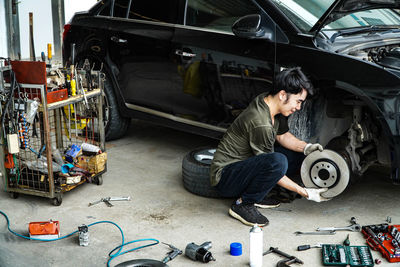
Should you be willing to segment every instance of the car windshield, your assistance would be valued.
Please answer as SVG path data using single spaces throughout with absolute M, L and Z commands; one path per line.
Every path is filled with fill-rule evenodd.
M 301 30 L 308 33 L 312 27 L 326 11 L 335 0 L 312 0 L 308 1 L 300 0 L 272 0 L 283 13 Z M 398 11 L 386 8 L 355 12 L 348 14 L 339 19 L 332 22 L 324 26 L 322 30 L 336 30 L 359 27 L 374 26 L 389 26 L 400 25 L 400 16 Z

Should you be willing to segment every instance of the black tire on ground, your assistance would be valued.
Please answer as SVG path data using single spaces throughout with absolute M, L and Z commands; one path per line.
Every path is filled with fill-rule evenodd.
M 60 193 L 59 195 L 58 195 L 54 198 L 51 199 L 51 201 L 52 205 L 56 206 L 60 206 L 62 203 L 62 197 Z
M 19 193 L 17 192 L 10 192 L 10 197 L 14 199 L 17 199 L 19 197 Z
M 106 80 L 104 82 L 105 104 L 104 102 L 105 108 L 105 112 L 104 116 L 105 122 L 105 137 L 107 141 L 116 139 L 120 138 L 125 135 L 125 134 L 128 129 L 130 122 L 130 118 L 124 117 L 120 114 L 118 107 L 118 103 L 109 77 L 106 76 Z
M 103 119 L 105 130 L 105 137 L 106 141 L 108 141 L 120 138 L 127 132 L 130 122 L 130 118 L 122 116 L 119 110 L 118 106 L 118 102 L 115 94 L 116 90 L 114 90 L 110 75 L 106 67 L 102 67 L 105 65 L 96 55 L 92 55 L 90 52 L 81 54 L 77 58 L 77 67 L 82 69 L 87 59 L 91 67 L 95 70 L 102 70 L 105 75 L 104 87 L 103 110 Z
M 215 187 L 212 187 L 210 183 L 210 165 L 216 148 L 201 148 L 192 151 L 187 154 L 184 158 L 182 164 L 182 172 L 183 184 L 186 189 L 190 192 L 200 196 L 217 198 L 221 197 Z
M 93 178 L 92 183 L 96 184 L 97 185 L 101 185 L 103 184 L 103 180 L 102 176 L 96 176 L 98 177 L 94 177 L 94 180 Z

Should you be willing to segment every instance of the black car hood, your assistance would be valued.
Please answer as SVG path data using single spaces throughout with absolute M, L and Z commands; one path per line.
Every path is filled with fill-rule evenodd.
M 367 10 L 381 8 L 400 8 L 400 0 L 336 0 L 313 26 L 310 31 L 312 33 L 316 33 L 320 31 L 324 26 L 349 14 L 354 12 Z

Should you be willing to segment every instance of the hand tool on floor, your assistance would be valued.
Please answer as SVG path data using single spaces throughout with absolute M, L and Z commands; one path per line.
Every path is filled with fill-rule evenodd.
M 130 201 L 131 199 L 131 197 L 129 196 L 127 197 L 111 197 L 101 198 L 100 200 L 93 202 L 89 203 L 89 207 L 97 204 L 103 202 L 109 207 L 110 207 L 114 206 L 109 202 L 114 201 Z
M 360 232 L 361 230 L 361 228 L 359 224 L 355 224 L 345 227 L 329 227 L 317 228 L 317 231 L 339 231 L 344 230 L 356 232 Z
M 289 264 L 296 263 L 303 264 L 304 262 L 297 258 L 297 257 L 289 255 L 286 253 L 279 250 L 278 248 L 270 247 L 270 249 L 262 254 L 264 255 L 262 256 L 266 255 L 270 253 L 277 253 L 277 254 L 287 258 L 278 262 L 276 266 L 279 267 L 289 267 Z
M 350 245 L 349 235 L 349 233 L 343 243 L 343 245 L 348 246 Z
M 193 242 L 188 244 L 185 249 L 185 255 L 189 258 L 195 261 L 200 261 L 204 263 L 208 263 L 210 261 L 214 261 L 216 260 L 208 250 L 212 247 L 211 241 L 207 241 L 200 245 L 198 245 Z
M 302 251 L 307 250 L 311 248 L 321 248 L 322 246 L 322 244 L 320 243 L 313 245 L 301 245 L 297 247 L 298 252 L 299 251 Z
M 274 207 L 276 208 L 270 208 L 269 210 L 277 211 L 286 212 L 292 212 L 292 210 L 290 209 L 278 207 Z
M 179 255 L 181 255 L 183 253 L 182 250 L 179 249 L 172 245 L 162 242 L 164 244 L 170 247 L 171 249 L 171 251 L 167 253 L 167 255 L 162 261 L 163 263 L 167 263 L 167 262 L 172 260 Z
M 323 231 L 311 232 L 307 232 L 298 231 L 294 232 L 294 234 L 299 235 L 332 235 L 336 234 L 336 231 Z

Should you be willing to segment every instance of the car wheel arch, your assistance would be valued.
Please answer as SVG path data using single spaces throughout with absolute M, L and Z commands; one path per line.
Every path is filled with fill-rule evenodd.
M 111 68 L 108 66 L 106 61 L 99 57 L 99 56 L 89 52 L 85 53 L 81 53 L 77 56 L 77 60 L 78 64 L 86 59 L 88 59 L 91 65 L 96 70 L 101 70 L 105 74 L 104 91 L 107 103 L 104 107 L 105 112 L 108 112 L 108 118 L 107 123 L 105 119 L 106 133 L 106 140 L 110 140 L 117 139 L 123 136 L 127 130 L 129 126 L 130 118 L 124 116 L 125 112 L 124 113 L 123 107 L 125 107 L 123 99 L 114 75 Z
M 120 72 L 119 71 L 115 64 L 113 64 L 111 60 L 108 57 L 104 58 L 97 54 L 89 50 L 85 50 L 80 53 L 79 54 L 76 58 L 77 58 L 77 62 L 81 61 L 87 58 L 91 63 L 95 63 L 95 69 L 101 69 L 110 80 L 112 84 L 112 89 L 114 94 L 117 95 L 117 100 L 119 105 L 122 105 L 124 103 L 123 98 L 123 94 L 122 96 L 121 90 L 117 82 L 116 73 Z
M 352 95 L 357 98 L 362 102 L 364 103 L 367 108 L 372 114 L 375 118 L 383 118 L 386 116 L 385 115 L 374 100 L 360 88 L 345 82 L 337 81 L 335 82 L 336 86 L 335 87 L 336 89 L 344 91 Z M 386 120 L 378 119 L 375 121 L 379 124 L 381 131 L 383 131 L 386 135 L 387 136 L 392 136 L 392 134 L 390 130 L 390 128 Z
M 347 111 L 355 111 L 359 106 L 362 111 L 362 119 L 370 118 L 373 121 L 371 125 L 375 125 L 377 127 L 372 126 L 373 141 L 368 140 L 375 146 L 377 157 L 376 162 L 384 164 L 390 164 L 390 151 L 389 147 L 392 142 L 393 144 L 393 136 L 387 121 L 383 119 L 385 116 L 375 101 L 365 92 L 362 89 L 347 83 L 339 81 L 335 81 L 331 86 L 320 88 L 322 94 L 327 94 L 323 97 L 326 97 L 327 105 L 331 102 L 335 103 L 336 99 L 330 100 L 328 96 L 341 96 L 345 95 L 348 99 L 354 100 L 354 102 L 344 100 L 343 108 L 345 106 L 349 107 Z M 332 128 L 326 134 L 331 134 L 330 139 L 327 145 L 336 138 L 345 136 L 350 139 L 351 133 L 348 131 L 352 131 L 351 127 L 355 126 L 354 121 L 357 119 L 355 114 L 351 113 L 346 115 L 351 116 L 349 119 L 351 122 L 349 129 L 340 134 L 336 135 L 337 136 L 332 135 Z M 341 109 L 341 107 L 339 106 L 332 105 L 334 109 Z M 325 113 L 329 113 L 328 108 L 330 107 L 326 107 Z M 367 117 L 364 117 L 366 113 Z M 328 117 L 330 115 L 324 115 Z M 363 143 L 367 144 L 368 142 Z

